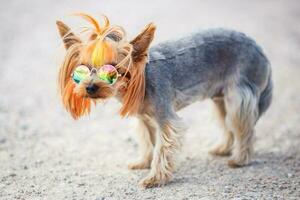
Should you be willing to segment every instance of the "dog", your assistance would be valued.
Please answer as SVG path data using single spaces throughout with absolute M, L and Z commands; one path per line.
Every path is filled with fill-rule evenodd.
M 219 156 L 231 156 L 228 162 L 229 167 L 240 167 L 248 164 L 253 154 L 253 143 L 254 127 L 257 121 L 271 104 L 273 84 L 270 63 L 261 48 L 250 38 L 242 33 L 230 30 L 220 29 L 212 29 L 196 32 L 178 40 L 167 41 L 150 48 L 157 27 L 151 22 L 145 29 L 132 40 L 128 42 L 124 29 L 117 26 L 111 26 L 108 19 L 104 17 L 104 25 L 100 26 L 94 18 L 86 14 L 78 14 L 93 25 L 89 29 L 82 30 L 87 34 L 85 41 L 61 21 L 57 21 L 57 26 L 65 47 L 67 51 L 59 73 L 59 83 L 63 104 L 75 119 L 90 112 L 91 104 L 114 96 L 123 104 L 119 114 L 124 117 L 132 116 L 138 118 L 139 128 L 138 134 L 141 153 L 141 158 L 136 162 L 129 165 L 130 169 L 150 169 L 150 173 L 139 183 L 144 187 L 148 188 L 164 185 L 172 179 L 175 166 L 175 156 L 181 146 L 181 139 L 186 127 L 176 112 L 193 103 L 205 99 L 211 99 L 215 106 L 220 123 L 224 130 L 223 141 L 210 152 Z M 113 84 L 100 78 L 102 71 L 108 64 L 115 74 Z M 83 72 L 84 78 L 75 83 L 74 74 Z M 84 66 L 79 68 L 77 73 L 75 69 L 79 66 Z

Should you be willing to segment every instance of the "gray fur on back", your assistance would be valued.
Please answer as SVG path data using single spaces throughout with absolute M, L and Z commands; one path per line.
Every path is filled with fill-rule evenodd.
M 255 94 L 259 97 L 268 84 L 269 76 L 271 76 L 271 71 L 269 63 L 261 48 L 251 39 L 244 34 L 234 31 L 222 29 L 211 29 L 209 30 L 195 33 L 175 41 L 168 41 L 159 44 L 150 49 L 149 56 L 149 61 L 146 67 L 146 96 L 156 107 L 159 117 L 168 117 L 173 111 L 173 109 L 178 110 L 195 101 L 207 98 L 211 98 L 221 93 L 226 96 L 226 90 L 231 84 L 244 85 L 251 88 Z

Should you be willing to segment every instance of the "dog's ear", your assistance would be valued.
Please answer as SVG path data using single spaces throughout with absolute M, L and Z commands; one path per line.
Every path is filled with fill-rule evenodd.
M 133 61 L 138 60 L 146 55 L 150 45 L 154 37 L 155 29 L 156 31 L 156 26 L 152 23 L 151 23 L 147 25 L 143 31 L 130 42 L 131 43 L 133 47 L 133 51 L 132 55 Z
M 81 41 L 78 37 L 74 35 L 74 34 L 68 26 L 61 21 L 56 21 L 56 24 L 58 28 L 59 33 L 62 39 L 66 49 L 67 49 L 71 46 L 76 43 L 80 43 Z

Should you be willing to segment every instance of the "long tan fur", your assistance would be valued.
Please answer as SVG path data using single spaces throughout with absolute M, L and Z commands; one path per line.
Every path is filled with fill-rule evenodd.
M 133 65 L 130 69 L 131 77 L 127 90 L 127 91 L 123 97 L 123 106 L 120 112 L 121 116 L 132 115 L 136 115 L 139 111 L 144 101 L 145 93 L 145 68 L 148 57 L 147 58 L 147 53 L 149 46 L 153 39 L 155 30 L 156 30 L 156 26 L 151 22 L 135 39 L 130 42 L 133 47 L 132 57 L 133 61 Z
M 59 74 L 59 81 L 60 91 L 65 108 L 71 114 L 74 119 L 76 119 L 90 112 L 91 100 L 80 95 L 82 93 L 76 93 L 76 86 L 71 77 L 74 70 L 78 65 L 83 64 L 90 65 L 94 67 L 97 67 L 107 63 L 117 62 L 116 67 L 119 71 L 125 71 L 120 75 L 124 76 L 119 79 L 124 84 L 115 84 L 120 86 L 122 106 L 120 110 L 120 115 L 124 117 L 138 114 L 139 111 L 143 103 L 145 94 L 145 67 L 147 60 L 147 52 L 149 45 L 152 40 L 155 29 L 153 24 L 148 25 L 144 31 L 130 43 L 126 41 L 126 33 L 120 26 L 110 26 L 108 18 L 104 16 L 104 25 L 100 26 L 98 22 L 92 17 L 86 14 L 80 13 L 75 15 L 80 16 L 92 25 L 91 29 L 85 27 L 84 32 L 90 31 L 91 35 L 88 41 L 83 41 L 73 34 L 68 27 L 61 22 L 57 22 L 60 34 L 63 39 L 67 52 Z M 105 37 L 110 34 L 115 34 L 121 40 L 115 43 L 105 40 Z M 123 55 L 122 60 L 118 60 L 117 54 Z

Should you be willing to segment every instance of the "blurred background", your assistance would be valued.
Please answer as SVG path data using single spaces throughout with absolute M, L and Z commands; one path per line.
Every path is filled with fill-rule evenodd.
M 147 1 L 137 0 L 118 1 L 114 0 L 14 0 L 8 1 L 0 0 L 0 48 L 1 68 L 0 91 L 0 199 L 229 199 L 298 199 L 300 195 L 300 77 L 300 2 L 296 0 L 258 0 L 248 1 L 230 0 L 224 1 L 208 0 L 166 1 L 156 0 Z M 226 159 L 212 157 L 207 153 L 221 133 L 213 114 L 212 104 L 208 101 L 196 103 L 179 113 L 190 127 L 185 135 L 184 146 L 179 158 L 178 169 L 172 182 L 165 187 L 143 190 L 136 184 L 148 171 L 129 171 L 125 165 L 138 157 L 135 135 L 132 119 L 121 119 L 118 115 L 119 103 L 114 99 L 93 109 L 90 116 L 74 121 L 62 107 L 57 90 L 57 76 L 60 62 L 65 53 L 54 22 L 58 19 L 75 28 L 83 24 L 81 19 L 69 15 L 75 12 L 86 12 L 96 16 L 103 14 L 108 16 L 112 24 L 123 26 L 131 39 L 151 21 L 158 25 L 154 44 L 169 39 L 173 39 L 197 30 L 215 27 L 223 27 L 241 31 L 253 38 L 262 46 L 272 65 L 274 82 L 274 99 L 271 107 L 258 123 L 256 130 L 255 157 L 250 166 L 239 169 L 231 169 L 226 166 Z

